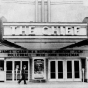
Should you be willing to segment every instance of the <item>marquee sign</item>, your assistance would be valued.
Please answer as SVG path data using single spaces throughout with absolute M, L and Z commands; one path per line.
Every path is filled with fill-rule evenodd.
M 22 53 L 20 54 L 26 53 L 30 53 L 28 54 L 35 53 L 82 53 L 84 51 L 82 50 L 0 50 L 0 53 Z
M 35 57 L 39 56 L 38 57 L 42 56 L 43 57 L 48 56 L 46 57 L 57 56 L 79 56 L 80 53 L 83 53 L 83 50 L 27 50 L 29 51 L 21 50 L 1 50 L 0 53 L 1 55 L 3 53 L 7 55 L 7 57 L 26 57 L 37 56 Z
M 14 38 L 16 36 L 32 36 L 30 35 L 35 36 L 46 36 L 44 35 L 53 36 L 51 35 L 58 36 L 63 36 L 61 35 L 65 36 L 69 36 L 67 35 L 72 36 L 81 36 L 79 35 L 84 36 L 88 35 L 87 34 L 87 24 L 80 23 L 76 24 L 77 23 L 73 24 L 75 23 L 71 24 L 67 23 L 66 25 L 66 23 L 62 23 L 61 25 L 61 23 L 55 24 L 56 23 L 48 24 L 48 22 L 45 26 L 45 24 L 41 25 L 42 24 L 38 25 L 40 24 L 30 25 L 26 24 L 28 25 L 24 24 L 26 25 L 21 25 L 20 23 L 18 24 L 17 24 L 13 25 L 15 24 L 12 25 L 11 23 L 7 23 L 7 25 L 4 25 L 4 36 L 13 36 L 14 34 Z

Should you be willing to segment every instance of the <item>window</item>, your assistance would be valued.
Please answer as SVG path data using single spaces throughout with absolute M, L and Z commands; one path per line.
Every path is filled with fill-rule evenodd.
M 4 60 L 0 60 L 0 71 L 4 71 Z

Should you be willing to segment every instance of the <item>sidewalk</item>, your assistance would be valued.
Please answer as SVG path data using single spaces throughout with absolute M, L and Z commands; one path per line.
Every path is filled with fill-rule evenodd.
M 53 82 L 41 83 L 37 83 L 27 82 L 27 85 L 24 85 L 23 82 L 21 84 L 17 84 L 17 82 L 0 82 L 0 88 L 88 88 L 88 83 L 78 82 Z

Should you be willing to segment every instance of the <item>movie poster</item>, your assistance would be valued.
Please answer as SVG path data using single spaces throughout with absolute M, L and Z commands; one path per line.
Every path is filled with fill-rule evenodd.
M 34 74 L 40 74 L 44 73 L 44 60 L 42 59 L 37 59 L 35 60 L 34 61 Z

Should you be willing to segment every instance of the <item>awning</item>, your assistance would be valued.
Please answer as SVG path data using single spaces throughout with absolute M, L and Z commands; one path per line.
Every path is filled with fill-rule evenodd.
M 17 48 L 19 48 L 27 50 L 27 49 L 21 46 L 11 42 L 4 39 L 3 38 L 3 34 L 2 36 L 3 32 L 3 26 L 1 18 L 0 20 L 0 43 L 6 46 Z
M 67 46 L 65 47 L 60 48 L 61 51 L 61 49 L 65 49 L 72 48 L 79 47 L 83 46 L 88 45 L 88 39 L 81 41 Z
M 6 46 L 17 48 L 21 48 L 22 49 L 27 50 L 27 49 L 21 46 L 14 43 L 10 42 L 6 40 L 0 40 L 0 43 Z

